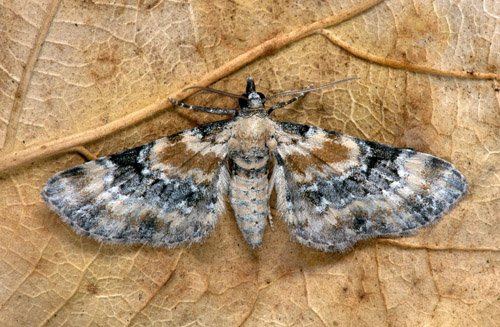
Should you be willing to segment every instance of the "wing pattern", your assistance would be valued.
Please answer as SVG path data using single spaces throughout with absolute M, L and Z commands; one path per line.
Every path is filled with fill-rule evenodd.
M 174 247 L 183 243 L 202 242 L 214 228 L 217 220 L 217 214 L 224 210 L 224 198 L 227 193 L 229 174 L 225 164 L 227 152 L 227 121 L 218 121 L 157 140 L 151 143 L 92 161 L 61 172 L 50 178 L 42 192 L 42 197 L 55 212 L 78 233 L 84 234 L 100 241 L 129 244 L 140 243 L 156 246 Z
M 284 218 L 291 232 L 293 239 L 303 244 L 327 251 L 344 251 L 358 241 L 371 237 L 394 236 L 413 234 L 420 228 L 434 223 L 445 213 L 451 209 L 468 190 L 468 185 L 463 175 L 450 163 L 434 156 L 407 149 L 403 149 L 359 139 L 338 133 L 311 126 L 282 122 L 276 124 L 277 149 L 275 154 L 276 160 L 274 177 L 277 194 L 277 213 Z

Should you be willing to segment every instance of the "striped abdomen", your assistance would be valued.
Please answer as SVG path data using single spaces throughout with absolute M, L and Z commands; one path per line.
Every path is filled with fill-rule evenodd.
M 230 182 L 230 192 L 229 197 L 239 228 L 247 242 L 252 248 L 256 246 L 261 246 L 269 212 L 268 179 L 267 173 L 268 173 L 267 163 L 269 158 L 269 151 L 266 147 L 244 154 L 237 153 L 232 156 L 232 174 Z

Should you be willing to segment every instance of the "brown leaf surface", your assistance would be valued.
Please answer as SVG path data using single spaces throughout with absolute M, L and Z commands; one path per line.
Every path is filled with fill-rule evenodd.
M 1 46 L 0 51 L 0 141 L 2 145 L 0 183 L 0 320 L 7 326 L 167 325 L 194 326 L 285 326 L 493 326 L 500 321 L 500 216 L 500 93 L 499 89 L 500 49 L 500 7 L 493 0 L 386 2 L 373 6 L 378 1 L 256 1 L 239 3 L 222 1 L 29 1 L 25 2 L 3 1 L 0 5 Z M 168 95 L 183 99 L 190 93 L 180 91 L 187 85 L 208 85 L 237 93 L 244 90 L 246 76 L 253 76 L 260 91 L 270 94 L 355 76 L 361 79 L 308 95 L 305 99 L 272 115 L 278 120 L 306 123 L 401 147 L 411 147 L 450 160 L 467 176 L 472 192 L 438 224 L 409 238 L 364 241 L 347 254 L 322 253 L 290 242 L 285 224 L 276 220 L 276 232 L 266 231 L 263 249 L 252 251 L 245 243 L 230 213 L 220 221 L 215 232 L 205 244 L 173 250 L 102 245 L 72 232 L 43 203 L 38 194 L 49 176 L 84 161 L 78 152 L 89 157 L 114 153 L 219 118 L 172 107 L 165 102 Z M 234 107 L 234 100 L 200 93 L 186 101 L 193 104 Z

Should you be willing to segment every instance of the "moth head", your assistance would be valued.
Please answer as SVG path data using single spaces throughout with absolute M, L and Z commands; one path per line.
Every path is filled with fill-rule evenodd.
M 257 109 L 264 109 L 264 105 L 266 98 L 264 94 L 256 91 L 255 89 L 255 85 L 254 81 L 252 77 L 248 77 L 247 80 L 246 93 L 239 97 L 239 104 L 240 110 L 245 111 L 248 109 L 254 110 Z

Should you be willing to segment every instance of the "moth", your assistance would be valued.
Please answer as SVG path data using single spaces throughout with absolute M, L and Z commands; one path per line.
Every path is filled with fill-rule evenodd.
M 267 97 L 256 91 L 254 79 L 247 78 L 246 93 L 241 96 L 207 88 L 203 89 L 239 98 L 239 110 L 190 106 L 170 99 L 181 107 L 223 115 L 233 115 L 232 119 L 205 124 L 126 151 L 100 158 L 55 174 L 47 182 L 42 192 L 43 199 L 73 230 L 102 242 L 128 244 L 142 243 L 151 246 L 175 247 L 185 243 L 203 242 L 214 229 L 218 219 L 226 211 L 225 200 L 228 196 L 239 228 L 249 246 L 253 248 L 261 246 L 266 225 L 274 226 L 269 204 L 272 191 L 276 191 L 276 216 L 284 220 L 294 241 L 325 251 L 345 251 L 361 239 L 413 234 L 422 227 L 431 225 L 452 208 L 468 191 L 467 180 L 452 164 L 442 159 L 407 148 L 398 148 L 307 125 L 272 120 L 269 115 L 276 109 L 284 107 L 310 92 L 333 84 Z M 289 100 L 265 109 L 265 102 L 274 96 L 297 95 Z

